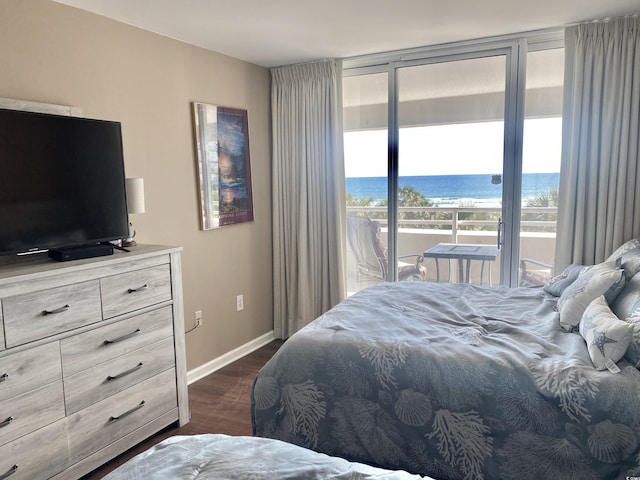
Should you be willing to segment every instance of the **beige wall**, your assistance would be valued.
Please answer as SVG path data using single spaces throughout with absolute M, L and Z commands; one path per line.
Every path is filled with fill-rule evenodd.
M 270 149 L 269 74 L 267 69 L 195 47 L 47 0 L 0 0 L 0 97 L 76 106 L 82 109 L 84 116 L 122 122 L 126 175 L 145 177 L 146 213 L 132 216 L 139 242 L 184 246 L 183 263 L 185 319 L 188 328 L 197 309 L 204 312 L 204 326 L 187 335 L 187 362 L 190 370 L 272 330 L 272 271 L 270 204 Z M 199 219 L 196 166 L 193 146 L 191 101 L 248 109 L 255 221 L 205 232 L 200 230 Z M 236 294 L 244 294 L 245 310 L 235 312 Z

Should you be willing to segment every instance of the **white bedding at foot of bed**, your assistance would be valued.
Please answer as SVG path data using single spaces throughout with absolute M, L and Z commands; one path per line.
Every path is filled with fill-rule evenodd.
M 353 462 L 319 453 L 291 444 L 267 438 L 213 434 L 178 436 L 171 437 L 133 458 L 106 476 L 104 480 L 116 480 L 205 479 L 253 480 L 262 479 L 338 479 L 415 480 L 427 478 L 401 471 L 387 470 Z

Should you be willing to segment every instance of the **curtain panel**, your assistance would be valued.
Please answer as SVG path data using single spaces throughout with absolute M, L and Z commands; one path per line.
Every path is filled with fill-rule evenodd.
M 570 263 L 593 264 L 603 261 L 618 246 L 627 240 L 640 236 L 640 175 L 639 160 L 640 76 L 640 19 L 636 16 L 583 24 L 568 27 L 565 32 L 565 83 L 563 113 L 563 139 L 559 194 L 558 229 L 556 247 L 556 271 L 560 271 Z
M 344 263 L 345 241 L 344 160 L 342 134 L 342 67 L 339 61 L 328 60 L 313 63 L 272 68 L 272 127 L 273 131 L 272 174 L 274 273 L 274 333 L 277 338 L 286 338 L 340 301 L 345 297 Z

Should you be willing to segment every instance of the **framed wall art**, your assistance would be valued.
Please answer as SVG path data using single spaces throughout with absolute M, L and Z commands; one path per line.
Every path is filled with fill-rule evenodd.
M 248 120 L 248 115 L 246 110 L 193 102 L 193 112 L 199 183 L 201 215 L 201 229 L 206 230 L 244 222 L 253 221 L 253 210 L 250 163 Z

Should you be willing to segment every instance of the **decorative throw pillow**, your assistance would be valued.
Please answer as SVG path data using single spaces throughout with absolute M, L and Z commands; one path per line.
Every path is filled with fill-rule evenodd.
M 625 355 L 632 336 L 632 325 L 617 318 L 609 308 L 605 298 L 601 295 L 592 301 L 585 310 L 579 328 L 580 333 L 586 341 L 589 354 L 593 363 L 597 370 L 603 370 L 620 371 L 615 364 Z
M 601 295 L 605 296 L 607 302 L 611 303 L 616 297 L 624 285 L 624 275 L 622 270 L 617 268 L 615 262 L 603 262 L 581 272 L 576 280 L 564 290 L 557 302 L 557 307 L 560 314 L 560 326 L 567 331 L 571 331 L 577 327 L 586 308 L 594 299 Z
M 640 317 L 640 273 L 638 273 L 626 282 L 624 287 L 611 305 L 611 309 L 620 319 L 625 320 L 631 317 Z
M 636 238 L 626 242 L 617 249 L 608 257 L 607 261 L 619 262 L 625 272 L 625 276 L 627 280 L 631 279 L 636 273 L 640 272 L 640 238 Z
M 626 353 L 625 358 L 637 368 L 640 368 L 640 272 L 634 275 L 631 279 L 627 281 L 623 289 L 611 305 L 611 310 L 619 319 L 624 320 L 632 326 L 632 338 Z
M 635 367 L 640 369 L 640 317 L 631 317 L 626 319 L 626 322 L 630 324 L 632 328 L 632 334 L 630 343 L 625 354 L 625 359 L 634 365 Z
M 565 289 L 575 281 L 583 270 L 591 268 L 591 266 L 587 266 L 575 264 L 571 264 L 561 273 L 555 276 L 551 279 L 543 286 L 543 290 L 548 293 L 557 297 L 561 296 Z

